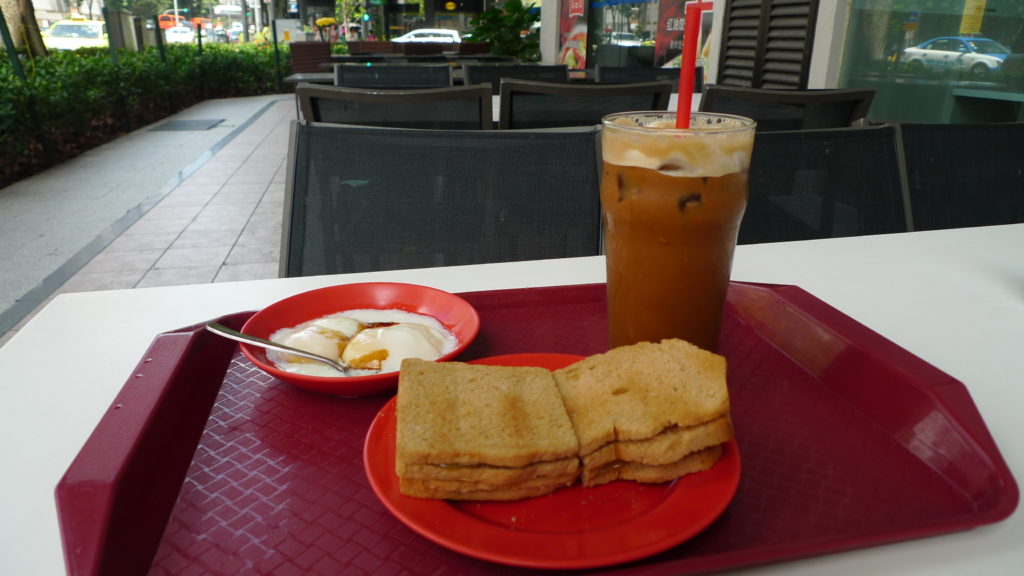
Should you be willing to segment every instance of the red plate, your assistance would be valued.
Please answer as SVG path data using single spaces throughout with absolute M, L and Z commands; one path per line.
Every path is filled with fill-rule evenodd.
M 740 475 L 740 457 L 735 441 L 727 443 L 719 461 L 711 470 L 686 476 L 671 483 L 653 485 L 619 481 L 589 489 L 576 485 L 545 496 L 513 502 L 454 502 L 406 497 L 400 493 L 395 468 L 396 399 L 392 397 L 370 425 L 364 449 L 364 464 L 371 486 L 383 504 L 403 523 L 424 537 L 449 549 L 477 558 L 515 566 L 562 569 L 602 567 L 647 557 L 686 541 L 706 528 L 727 508 L 737 489 Z M 557 369 L 579 360 L 581 356 L 562 354 L 517 354 L 479 359 L 475 363 L 505 365 L 526 365 Z
M 274 303 L 252 315 L 242 327 L 241 332 L 266 339 L 278 330 L 331 314 L 354 309 L 395 309 L 434 317 L 453 333 L 457 340 L 456 348 L 442 356 L 439 361 L 448 360 L 457 356 L 477 337 L 480 325 L 479 317 L 475 309 L 461 297 L 430 287 L 410 284 L 383 282 L 369 282 L 331 286 L 300 293 Z M 349 397 L 373 395 L 393 391 L 397 384 L 397 371 L 363 376 L 325 377 L 300 374 L 281 370 L 268 359 L 265 349 L 241 343 L 240 348 L 244 355 L 264 372 L 292 385 L 314 391 Z

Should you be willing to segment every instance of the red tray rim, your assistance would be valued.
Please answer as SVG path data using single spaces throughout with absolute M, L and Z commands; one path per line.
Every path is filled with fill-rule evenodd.
M 126 558 L 107 548 L 119 549 L 116 539 L 139 529 L 132 521 L 166 525 L 175 499 L 165 504 L 168 512 L 161 519 L 134 517 L 123 512 L 124 499 L 139 501 L 139 490 L 129 484 L 150 464 L 138 446 L 151 439 L 153 419 L 159 420 L 169 384 L 201 356 L 220 358 L 225 369 L 237 352 L 235 343 L 208 335 L 202 323 L 159 334 L 56 487 L 55 496 L 68 574 L 144 573 L 152 559 Z M 1000 521 L 1012 514 L 1018 504 L 1019 492 L 1014 478 L 970 396 L 966 386 L 797 286 L 738 282 L 733 285 L 764 289 L 799 310 L 810 310 L 840 336 L 875 354 L 896 352 L 907 365 L 899 369 L 920 370 L 927 376 L 918 385 L 953 421 L 961 425 L 963 433 L 991 463 L 996 479 L 1001 483 L 998 501 L 988 508 L 945 521 L 940 525 L 875 533 L 832 543 L 823 549 L 821 543 L 755 548 L 703 558 L 703 569 L 739 568 L 824 554 L 968 529 Z M 177 460 L 178 475 L 145 487 L 150 490 L 166 489 L 167 482 L 180 486 L 205 422 L 205 415 L 195 422 L 176 422 L 177 429 L 163 460 Z M 464 297 L 479 294 L 496 295 L 528 292 L 557 294 L 558 290 L 587 289 L 604 284 L 574 285 L 458 293 Z M 241 312 L 210 320 L 238 328 L 254 312 Z M 669 570 L 684 568 L 685 560 L 667 561 L 656 565 Z M 149 380 L 162 378 L 162 388 Z M 207 402 L 212 405 L 218 386 Z M 127 486 L 129 495 L 117 493 Z M 224 373 L 212 376 L 223 381 Z

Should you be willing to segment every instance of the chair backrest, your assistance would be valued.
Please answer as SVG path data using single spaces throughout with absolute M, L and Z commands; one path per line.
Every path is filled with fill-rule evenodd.
M 408 130 L 294 122 L 289 151 L 282 250 L 282 277 L 596 255 L 600 254 L 599 153 L 596 127 L 542 131 L 474 131 Z
M 673 68 L 634 67 L 599 65 L 595 66 L 595 82 L 601 84 L 616 84 L 646 82 L 662 80 L 667 80 L 673 82 L 673 92 L 678 92 L 678 85 L 681 69 Z M 694 93 L 700 93 L 703 88 L 703 67 L 697 67 L 694 79 Z
M 875 89 L 843 89 L 787 90 L 759 89 L 717 85 L 706 85 L 700 101 L 700 109 L 704 111 L 734 114 L 751 118 L 758 122 L 757 132 L 784 130 L 803 130 L 847 127 L 866 117 L 875 93 Z
M 452 86 L 452 67 L 447 64 L 388 64 L 336 64 L 334 68 L 335 72 L 335 85 L 356 88 L 397 89 L 416 89 L 446 87 Z
M 639 110 L 667 110 L 673 85 L 670 81 L 662 81 L 628 84 L 584 84 L 554 83 L 508 79 L 503 79 L 501 83 L 500 98 L 499 129 L 523 129 L 589 125 L 597 125 L 605 115 L 616 112 Z
M 486 130 L 493 128 L 493 107 L 490 85 L 463 86 L 412 90 L 379 90 L 306 84 L 299 84 L 295 90 L 302 116 L 307 122 L 316 122 L 404 128 L 437 129 Z
M 499 94 L 501 80 L 504 78 L 565 83 L 569 81 L 568 66 L 561 65 L 518 64 L 496 63 L 479 63 L 463 65 L 463 77 L 467 84 L 491 83 L 494 95 Z
M 786 241 L 900 232 L 911 229 L 905 207 L 904 186 L 896 127 L 892 125 L 870 127 L 760 133 L 756 135 L 750 170 L 748 206 L 740 228 L 739 239 L 740 244 Z
M 1024 222 L 1024 123 L 984 123 L 980 124 L 900 124 L 914 230 L 924 230 L 1019 223 Z
M 321 64 L 329 64 L 331 61 L 331 44 L 328 42 L 293 42 L 289 44 L 291 59 L 291 69 L 293 73 L 317 72 L 321 71 Z

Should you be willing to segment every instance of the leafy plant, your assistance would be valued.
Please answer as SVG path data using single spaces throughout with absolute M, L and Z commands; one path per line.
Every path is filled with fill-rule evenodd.
M 115 62 L 107 48 L 80 49 L 75 51 L 53 51 L 47 56 L 31 58 L 24 52 L 18 53 L 26 79 L 19 78 L 7 57 L 0 58 L 0 133 L 0 188 L 114 138 L 128 131 L 151 123 L 207 98 L 223 98 L 273 93 L 278 91 L 278 76 L 287 74 L 290 56 L 287 46 L 280 47 L 281 71 L 272 45 L 234 45 L 204 44 L 201 56 L 195 45 L 165 45 L 163 53 L 152 47 L 141 51 L 119 50 Z
M 526 62 L 534 62 L 540 59 L 539 31 L 532 30 L 532 25 L 540 20 L 540 12 L 526 7 L 521 0 L 505 0 L 505 2 L 497 4 L 470 21 L 471 28 L 469 33 L 472 40 L 490 42 L 492 54 L 512 56 Z

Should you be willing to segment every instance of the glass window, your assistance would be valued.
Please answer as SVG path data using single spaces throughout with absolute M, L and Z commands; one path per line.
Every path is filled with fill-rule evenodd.
M 58 37 L 81 38 L 100 38 L 100 25 L 80 24 L 56 24 L 50 32 L 50 36 Z
M 877 93 L 869 115 L 872 120 L 937 123 L 1024 121 L 1024 3 L 1019 0 L 852 0 L 840 79 L 840 87 L 874 87 Z

